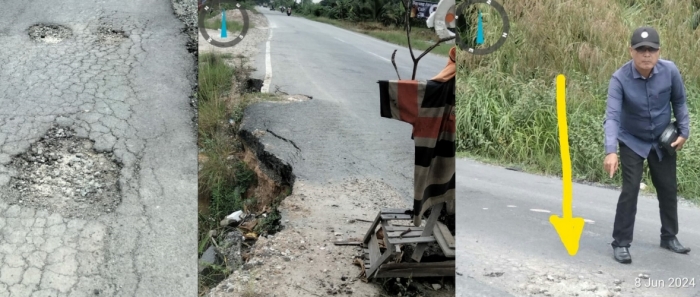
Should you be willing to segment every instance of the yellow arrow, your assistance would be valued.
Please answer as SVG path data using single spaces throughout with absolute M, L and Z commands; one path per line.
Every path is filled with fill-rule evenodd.
M 584 225 L 584 219 L 580 217 L 572 218 L 572 183 L 571 164 L 569 150 L 567 123 L 566 117 L 565 80 L 564 75 L 560 74 L 556 79 L 557 118 L 558 118 L 560 148 L 562 161 L 563 197 L 563 217 L 559 217 L 555 215 L 550 216 L 550 222 L 558 233 L 563 244 L 570 255 L 573 256 L 578 252 L 580 239 Z

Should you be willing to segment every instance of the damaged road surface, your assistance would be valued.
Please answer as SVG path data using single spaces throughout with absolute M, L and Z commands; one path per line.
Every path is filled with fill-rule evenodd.
M 361 269 L 353 264 L 353 258 L 363 252 L 356 246 L 334 246 L 334 241 L 360 241 L 381 208 L 410 208 L 413 204 L 414 148 L 410 124 L 380 117 L 378 80 L 396 79 L 396 73 L 389 59 L 397 47 L 396 61 L 403 76 L 410 75 L 413 65 L 407 49 L 328 25 L 258 7 L 258 11 L 265 15 L 272 38 L 270 42 L 270 66 L 266 64 L 266 42 L 259 42 L 258 55 L 254 57 L 257 78 L 271 77 L 271 83 L 267 87 L 271 93 L 286 93 L 285 100 L 256 103 L 247 108 L 240 124 L 240 136 L 259 161 L 267 166 L 265 173 L 275 181 L 293 181 L 292 195 L 283 200 L 280 207 L 284 229 L 272 236 L 260 237 L 251 251 L 244 269 L 236 271 L 211 292 L 210 297 L 240 296 L 252 289 L 261 296 L 307 297 L 333 294 L 353 296 L 378 296 L 389 293 L 381 288 L 382 280 L 368 284 L 358 279 Z M 454 285 L 435 280 L 410 292 L 403 292 L 402 296 L 454 296 Z M 429 79 L 441 71 L 447 63 L 447 58 L 429 54 L 420 61 L 417 79 Z M 269 66 L 272 75 L 264 73 Z
M 578 252 L 574 257 L 569 255 L 549 220 L 550 215 L 561 215 L 562 185 L 561 178 L 540 176 L 519 172 L 466 159 L 457 159 L 457 243 L 457 296 L 568 296 L 591 297 L 700 297 L 700 256 L 696 249 L 700 247 L 700 209 L 680 200 L 678 207 L 680 232 L 677 237 L 683 245 L 692 249 L 688 255 L 677 254 L 659 247 L 660 218 L 656 196 L 640 193 L 634 230 L 634 239 L 629 250 L 633 261 L 630 265 L 615 262 L 612 252 L 612 231 L 619 191 L 610 189 L 575 183 L 573 187 L 574 216 L 586 219 Z
M 189 38 L 170 1 L 51 1 L 6 1 L 0 11 L 0 260 L 0 296 L 24 297 L 33 296 L 195 296 L 197 291 L 196 258 L 197 197 L 196 146 L 192 123 L 193 111 L 189 104 L 196 77 L 193 58 L 187 48 Z M 188 11 L 182 5 L 196 5 L 177 0 L 178 12 Z

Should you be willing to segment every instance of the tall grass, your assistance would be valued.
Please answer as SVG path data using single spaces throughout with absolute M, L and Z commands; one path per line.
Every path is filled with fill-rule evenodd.
M 700 7 L 693 4 L 698 1 L 614 0 L 562 1 L 544 0 L 522 1 L 501 1 L 509 15 L 511 28 L 508 42 L 497 51 L 487 56 L 474 56 L 464 52 L 458 52 L 457 99 L 457 151 L 495 159 L 503 162 L 524 164 L 546 174 L 561 174 L 561 162 L 559 150 L 555 92 L 555 76 L 563 73 L 567 78 L 567 105 L 570 151 L 574 178 L 597 182 L 620 184 L 620 174 L 611 181 L 603 170 L 604 142 L 603 122 L 605 111 L 608 84 L 613 72 L 630 59 L 628 49 L 631 32 L 638 26 L 652 25 L 660 32 L 662 46 L 661 58 L 672 60 L 678 66 L 685 81 L 691 118 L 691 137 L 678 157 L 679 195 L 697 200 L 700 195 L 700 149 L 695 143 L 694 136 L 700 128 L 695 107 L 700 93 L 700 71 L 697 53 L 700 48 L 700 33 L 694 30 L 694 16 Z M 652 185 L 647 173 L 645 183 Z

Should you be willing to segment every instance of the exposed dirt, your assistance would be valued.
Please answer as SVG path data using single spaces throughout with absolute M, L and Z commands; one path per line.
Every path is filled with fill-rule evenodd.
M 361 248 L 354 246 L 335 246 L 334 241 L 361 240 L 371 224 L 362 220 L 372 220 L 381 208 L 396 208 L 405 206 L 400 195 L 382 181 L 370 180 L 349 180 L 338 184 L 310 185 L 300 181 L 295 184 L 292 195 L 283 200 L 280 207 L 284 229 L 274 236 L 260 237 L 248 254 L 249 259 L 242 270 L 234 272 L 229 278 L 213 289 L 209 297 L 238 296 L 255 293 L 261 296 L 287 296 L 291 297 L 322 296 L 333 294 L 351 294 L 355 296 L 396 296 L 396 292 L 411 292 L 413 296 L 454 296 L 454 282 L 452 278 L 432 279 L 428 282 L 421 281 L 408 285 L 408 280 L 379 280 L 368 283 L 361 280 L 361 267 L 352 264 L 355 258 L 362 255 Z M 395 292 L 390 295 L 385 289 Z
M 276 182 L 267 175 L 263 173 L 259 163 L 254 153 L 250 149 L 246 149 L 242 160 L 257 174 L 257 186 L 248 190 L 245 195 L 247 197 L 257 197 L 255 209 L 263 210 L 274 204 L 273 200 L 284 192 L 285 187 Z
M 111 153 L 99 153 L 94 150 L 92 141 L 75 137 L 75 132 L 63 127 L 55 126 L 47 132 L 45 136 L 31 146 L 28 151 L 15 157 L 9 165 L 11 178 L 9 184 L 8 203 L 40 209 L 46 209 L 52 212 L 57 212 L 67 217 L 92 218 L 115 210 L 121 200 L 119 181 L 120 167 Z

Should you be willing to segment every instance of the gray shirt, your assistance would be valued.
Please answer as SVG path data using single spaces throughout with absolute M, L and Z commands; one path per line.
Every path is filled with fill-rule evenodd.
M 686 93 L 681 75 L 675 63 L 669 60 L 659 59 L 648 78 L 643 78 L 634 66 L 633 59 L 626 63 L 613 74 L 609 84 L 607 102 L 606 117 L 604 122 L 605 138 L 605 150 L 606 154 L 617 152 L 618 140 L 626 145 L 639 155 L 646 158 L 653 147 L 661 160 L 663 158 L 658 142 L 658 138 L 671 121 L 671 108 L 678 123 L 680 135 L 688 140 L 690 122 L 689 113 L 686 103 Z

